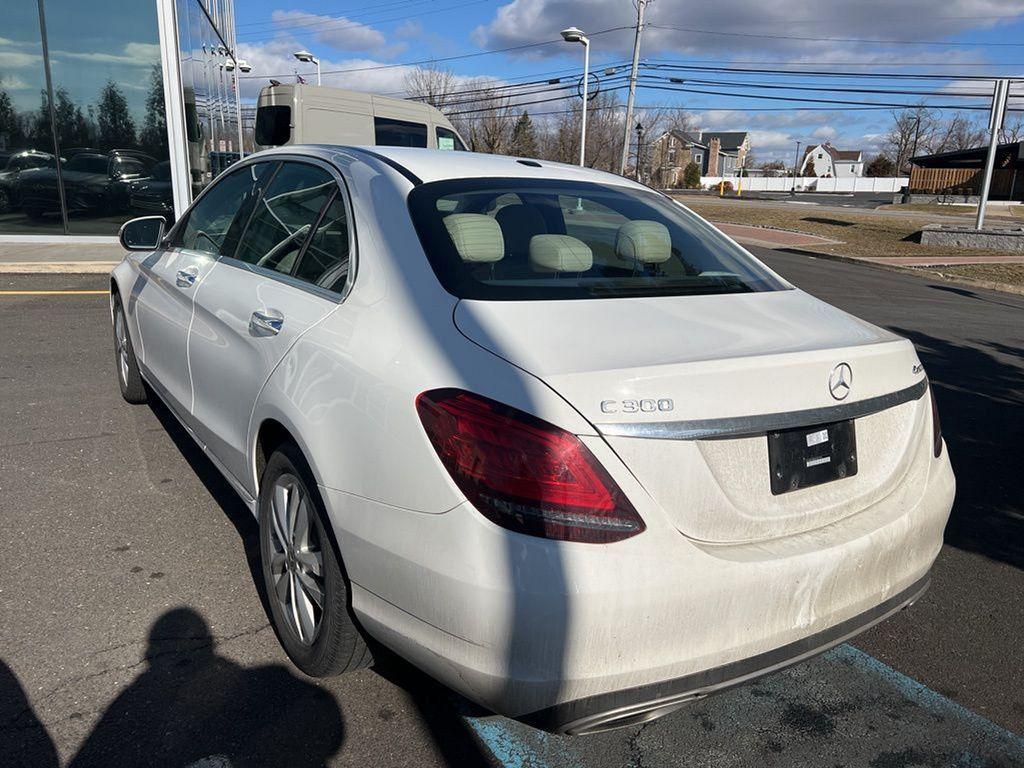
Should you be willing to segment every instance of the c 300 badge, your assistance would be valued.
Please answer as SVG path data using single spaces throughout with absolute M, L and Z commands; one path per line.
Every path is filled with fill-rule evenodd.
M 606 414 L 623 413 L 631 414 L 642 413 L 668 412 L 674 409 L 673 399 L 667 398 L 660 398 L 656 399 L 647 398 L 643 399 L 602 400 L 600 404 L 601 411 Z

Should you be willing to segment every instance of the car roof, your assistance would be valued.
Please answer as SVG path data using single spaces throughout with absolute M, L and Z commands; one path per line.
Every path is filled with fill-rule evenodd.
M 287 145 L 260 153 L 276 153 L 309 154 L 327 159 L 340 151 L 352 150 L 368 163 L 397 167 L 407 178 L 411 177 L 422 183 L 463 178 L 513 178 L 554 179 L 586 182 L 648 189 L 636 182 L 619 175 L 580 166 L 533 159 L 473 152 L 386 146 L 352 146 L 317 144 L 313 145 Z

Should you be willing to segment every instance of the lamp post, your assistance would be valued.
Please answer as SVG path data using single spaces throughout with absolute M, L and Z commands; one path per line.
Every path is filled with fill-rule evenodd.
M 566 42 L 575 43 L 581 43 L 584 47 L 584 63 L 582 97 L 583 101 L 582 110 L 580 159 L 579 166 L 585 166 L 586 134 L 589 75 L 589 40 L 579 28 L 571 27 L 561 31 L 561 35 Z
M 322 84 L 321 79 L 321 70 L 320 61 L 312 53 L 307 50 L 301 50 L 292 54 L 299 62 L 312 63 L 316 65 L 317 75 L 317 85 L 320 86 Z
M 251 71 L 251 66 L 244 60 L 234 58 L 234 54 L 232 52 L 225 66 L 226 70 L 233 73 L 234 92 L 236 104 L 236 117 L 238 129 L 238 156 L 240 160 L 244 155 L 244 134 L 242 122 L 240 103 L 240 95 L 239 76 L 235 71 L 236 69 L 242 73 L 247 73 Z
M 636 178 L 638 182 L 643 183 L 642 178 L 642 171 L 641 173 L 643 154 L 643 126 L 641 122 L 637 122 L 635 128 L 637 136 Z
M 794 196 L 796 192 L 796 181 L 798 170 L 800 158 L 800 147 L 802 142 L 798 140 L 796 143 L 796 157 L 794 165 L 793 182 L 791 193 Z

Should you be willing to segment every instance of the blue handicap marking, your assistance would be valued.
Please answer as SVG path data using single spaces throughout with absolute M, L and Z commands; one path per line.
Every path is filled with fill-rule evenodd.
M 746 768 L 750 766 L 776 766 L 790 768 L 832 766 L 876 768 L 910 768 L 942 766 L 957 768 L 987 768 L 1024 766 L 1024 739 L 849 645 L 842 645 L 815 659 L 735 689 L 692 704 L 648 724 L 582 737 L 555 736 L 498 716 L 464 718 L 497 765 L 508 768 L 648 768 L 696 766 L 711 768 Z

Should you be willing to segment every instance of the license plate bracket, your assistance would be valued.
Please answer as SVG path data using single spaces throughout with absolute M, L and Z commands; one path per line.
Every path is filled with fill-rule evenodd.
M 767 437 L 771 491 L 774 496 L 856 475 L 857 467 L 856 434 L 853 420 L 830 423 L 768 432 Z

